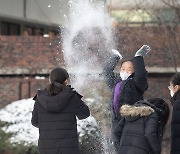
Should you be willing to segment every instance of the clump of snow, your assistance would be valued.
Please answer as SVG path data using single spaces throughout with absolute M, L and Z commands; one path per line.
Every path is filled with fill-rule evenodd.
M 90 103 L 94 103 L 95 100 L 92 98 L 86 98 L 85 100 Z
M 97 134 L 95 135 L 99 135 L 97 133 L 98 130 L 96 129 L 98 129 L 96 119 L 95 121 L 94 117 L 91 116 L 86 119 L 82 120 L 77 120 L 77 126 L 79 127 L 77 127 L 79 135 L 79 137 L 81 137 L 87 134 L 92 135 L 90 134 L 94 135 Z
M 38 138 L 39 134 L 38 129 L 32 126 L 31 124 L 31 120 L 32 112 L 34 104 L 34 99 L 33 101 L 31 97 L 30 99 L 25 99 L 13 102 L 4 108 L 0 110 L 0 120 L 3 121 L 13 123 L 12 125 L 2 128 L 7 132 L 11 132 L 15 133 L 15 136 L 12 138 L 11 139 L 12 142 L 22 142 L 29 143 L 37 145 Z M 98 126 L 95 119 L 91 116 L 86 119 L 82 120 L 77 120 L 77 127 L 80 138 L 87 134 L 92 135 L 98 132 L 97 131 Z
M 63 40 L 62 44 L 64 53 L 64 57 L 68 71 L 74 74 L 73 80 L 72 84 L 75 89 L 79 91 L 86 85 L 88 85 L 89 79 L 99 80 L 99 76 L 102 72 L 105 60 L 111 53 L 110 51 L 116 47 L 114 40 L 113 33 L 111 25 L 111 18 L 108 13 L 108 10 L 104 6 L 103 1 L 96 1 L 96 2 L 88 0 L 73 0 L 69 2 L 69 18 L 64 18 L 66 25 L 62 32 L 62 40 Z M 90 75 L 88 79 L 82 76 L 86 74 Z M 76 19 L 78 15 L 78 20 Z

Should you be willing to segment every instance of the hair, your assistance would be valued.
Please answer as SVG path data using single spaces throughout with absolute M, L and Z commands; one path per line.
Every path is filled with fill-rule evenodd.
M 65 80 L 69 78 L 69 75 L 67 71 L 63 68 L 58 67 L 58 68 L 53 69 L 50 74 L 49 79 L 50 79 L 50 83 L 46 88 L 47 90 L 50 95 L 56 95 L 60 93 L 62 91 L 68 87 L 64 84 Z
M 122 59 L 121 64 L 122 67 L 123 63 L 128 62 L 132 62 L 134 66 L 134 62 L 133 59 Z
M 177 73 L 175 74 L 171 77 L 170 82 L 175 86 L 176 85 L 180 85 L 180 73 Z
M 163 121 L 162 121 L 164 126 L 165 126 L 168 120 L 170 112 L 168 104 L 162 99 L 160 98 L 154 98 L 146 100 L 151 104 L 152 104 L 156 107 L 154 108 L 158 113 L 160 117 L 161 115 L 161 117 Z
M 52 95 L 57 95 L 58 94 L 66 88 L 66 86 L 62 84 L 58 83 L 57 83 L 53 82 L 55 83 L 51 83 L 46 87 L 48 88 L 46 88 L 49 94 Z

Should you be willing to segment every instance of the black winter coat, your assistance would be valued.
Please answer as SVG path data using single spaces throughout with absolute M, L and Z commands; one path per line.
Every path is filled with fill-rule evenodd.
M 159 117 L 158 113 L 153 110 L 150 106 L 146 106 L 142 105 L 137 107 L 128 105 L 123 105 L 120 110 L 121 110 L 122 117 L 123 117 L 114 130 L 113 134 L 115 139 L 115 145 L 118 152 L 118 154 L 160 154 L 161 152 L 161 141 L 162 132 L 158 131 L 158 125 L 161 123 L 158 123 L 159 119 Z
M 134 57 L 133 61 L 134 63 L 134 67 L 135 71 L 133 75 L 130 76 L 127 80 L 123 81 L 121 88 L 121 92 L 119 100 L 119 109 L 124 103 L 129 104 L 133 104 L 138 101 L 141 100 L 143 100 L 143 95 L 145 91 L 146 91 L 148 87 L 147 76 L 147 72 L 145 68 L 143 57 L 139 56 L 138 57 Z M 115 87 L 118 82 L 121 81 L 120 75 L 118 72 L 118 74 L 113 72 L 120 58 L 119 57 L 114 55 L 114 56 L 109 59 L 104 68 L 103 74 L 106 84 L 108 85 L 112 92 L 112 98 L 110 103 L 111 109 L 111 128 L 112 132 L 118 122 L 122 119 L 121 118 L 120 114 L 118 115 L 115 114 L 113 107 L 113 99 Z
M 39 134 L 38 147 L 41 154 L 79 154 L 79 146 L 77 130 L 77 125 L 76 116 L 80 119 L 82 119 L 87 118 L 90 114 L 89 108 L 85 104 L 81 99 L 81 95 L 74 91 L 70 88 L 67 88 L 58 94 L 54 96 L 53 95 L 49 95 L 47 91 L 45 90 L 38 91 L 38 92 L 35 98 L 34 97 L 35 101 L 34 109 L 32 113 L 32 117 L 31 121 L 33 126 L 39 128 Z
M 172 115 L 171 130 L 171 154 L 180 154 L 180 91 L 178 91 L 174 96 L 172 99 L 173 107 Z

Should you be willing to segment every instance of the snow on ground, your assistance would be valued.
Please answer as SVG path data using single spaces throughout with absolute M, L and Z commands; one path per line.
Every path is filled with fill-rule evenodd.
M 4 108 L 0 110 L 0 119 L 1 121 L 12 122 L 13 124 L 8 127 L 4 127 L 3 129 L 7 132 L 13 132 L 18 133 L 12 138 L 12 142 L 17 142 L 24 141 L 27 143 L 37 144 L 38 136 L 38 129 L 32 126 L 31 123 L 31 113 L 33 109 L 34 103 L 34 102 L 31 97 L 30 99 L 25 99 L 13 102 Z M 79 136 L 81 137 L 88 133 L 89 134 L 90 134 L 96 131 L 98 126 L 97 125 L 96 120 L 91 116 L 84 120 L 79 120 L 77 121 L 78 127 Z

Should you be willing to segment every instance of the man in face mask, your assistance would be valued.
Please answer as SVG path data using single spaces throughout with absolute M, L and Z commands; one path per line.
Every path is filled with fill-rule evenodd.
M 120 73 L 115 73 L 114 70 L 119 61 L 123 59 L 122 55 L 116 50 L 112 49 L 112 55 L 105 65 L 103 72 L 104 79 L 107 85 L 108 85 L 112 92 L 111 109 L 111 132 L 112 132 L 116 125 L 121 119 L 119 112 L 120 107 L 124 104 L 129 104 L 131 105 L 140 100 L 143 100 L 143 95 L 145 91 L 146 91 L 148 87 L 147 78 L 147 72 L 145 68 L 143 57 L 150 51 L 150 47 L 147 45 L 143 45 L 135 54 L 134 58 L 131 60 L 123 60 L 122 64 L 121 62 Z M 113 136 L 111 136 L 111 143 L 113 143 Z

